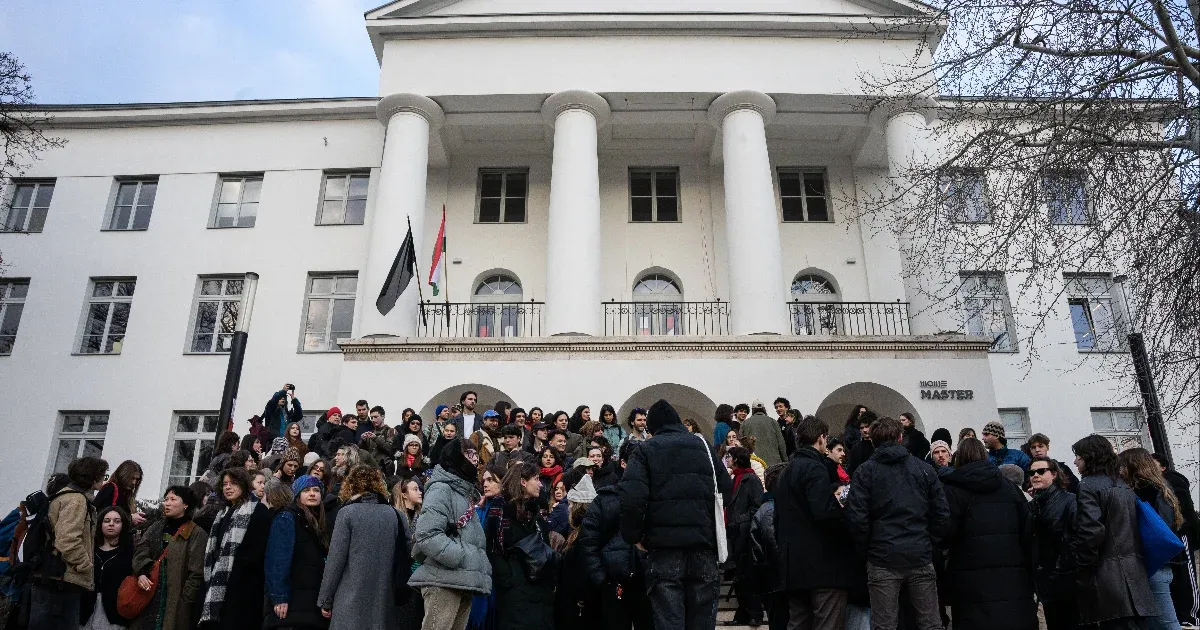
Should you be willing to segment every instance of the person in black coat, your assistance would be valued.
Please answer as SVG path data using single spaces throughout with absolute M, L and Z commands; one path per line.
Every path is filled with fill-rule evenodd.
M 200 599 L 201 604 L 200 627 L 224 630 L 241 630 L 246 628 L 246 619 L 255 619 L 254 627 L 261 625 L 264 611 L 264 566 L 266 546 L 270 531 L 271 517 L 269 509 L 252 495 L 250 475 L 245 469 L 225 469 L 218 481 L 227 505 L 217 516 L 209 536 L 204 561 L 205 581 Z M 219 568 L 232 551 L 232 564 L 225 575 Z M 233 540 L 242 527 L 241 540 L 235 544 Z M 223 591 L 213 591 L 218 586 L 223 587 Z
M 1044 457 L 1049 458 L 1050 439 L 1044 433 L 1034 433 L 1026 443 L 1030 457 Z M 1078 494 L 1079 479 L 1064 462 L 1055 460 L 1058 471 L 1055 476 L 1062 478 L 1064 484 L 1063 488 L 1072 494 Z M 1029 484 L 1030 478 L 1028 470 L 1026 470 L 1026 488 Z
M 766 485 L 763 501 L 751 524 L 750 560 L 754 591 L 765 601 L 770 630 L 786 630 L 789 619 L 789 607 L 786 586 L 787 567 L 781 554 L 776 531 L 775 494 L 788 464 L 782 463 L 769 467 L 765 472 Z
M 921 431 L 916 428 L 915 423 L 915 416 L 910 412 L 904 412 L 899 415 L 899 419 L 904 426 L 902 442 L 913 456 L 923 460 L 929 456 L 930 450 L 930 442 Z
M 1195 625 L 1200 623 L 1196 605 L 1198 593 L 1198 581 L 1195 563 L 1189 561 L 1200 540 L 1200 523 L 1190 491 L 1190 482 L 1187 477 L 1169 467 L 1165 457 L 1157 453 L 1151 455 L 1159 465 L 1164 478 L 1171 487 L 1178 501 L 1184 521 L 1181 538 L 1186 546 L 1183 561 L 1172 563 L 1174 577 L 1171 586 L 1171 593 L 1177 616 L 1180 622 Z
M 1076 495 L 1065 489 L 1066 483 L 1057 462 L 1047 457 L 1033 457 L 1029 469 L 1030 481 L 1034 497 L 1030 505 L 1034 539 L 1034 578 L 1035 590 L 1042 605 L 1048 630 L 1074 630 L 1079 623 L 1074 581 L 1075 564 L 1068 545 L 1076 517 Z
M 961 442 L 954 458 L 954 471 L 942 476 L 951 516 L 947 534 L 943 542 L 949 553 L 945 576 L 953 621 L 957 627 L 985 630 L 1036 630 L 1038 626 L 1037 613 L 1030 562 L 1032 541 L 1027 500 L 1019 488 L 1005 480 L 998 468 L 989 461 L 986 447 L 978 440 L 968 439 Z
M 848 474 L 853 475 L 856 469 L 871 458 L 876 448 L 869 436 L 870 427 L 878 418 L 872 411 L 865 411 L 858 417 L 859 429 L 855 434 L 855 438 L 852 442 L 843 440 L 844 448 L 848 449 L 847 459 L 844 467 Z
M 320 630 L 329 626 L 317 604 L 328 548 L 326 526 L 322 501 L 323 487 L 320 480 L 310 475 L 303 475 L 292 483 L 294 501 L 280 510 L 271 525 L 265 561 L 266 592 L 269 606 L 263 627 Z
M 285 384 L 284 389 L 274 393 L 267 403 L 261 416 L 264 428 L 269 434 L 268 440 L 283 436 L 283 429 L 291 422 L 302 423 L 304 412 L 299 400 L 294 397 L 295 386 L 290 384 Z
M 850 590 L 857 580 L 865 582 L 861 564 L 856 559 L 853 541 L 844 523 L 844 510 L 834 493 L 838 486 L 828 473 L 827 462 L 831 462 L 825 453 L 829 429 L 823 421 L 809 415 L 794 426 L 799 446 L 791 459 L 775 492 L 775 530 L 778 536 L 779 560 L 785 568 L 785 583 L 791 616 L 807 619 L 814 630 L 839 629 L 845 626 L 845 610 Z
M 734 624 L 760 625 L 764 615 L 762 604 L 752 584 L 750 549 L 750 533 L 751 523 L 763 500 L 764 489 L 756 474 L 750 466 L 750 451 L 743 447 L 732 447 L 726 452 L 732 463 L 733 484 L 734 488 L 730 503 L 726 506 L 725 515 L 729 554 L 729 563 L 733 570 L 733 590 L 738 603 L 733 619 Z
M 621 535 L 627 543 L 648 549 L 647 574 L 656 577 L 648 587 L 656 628 L 701 628 L 714 626 L 720 585 L 714 507 L 716 491 L 728 501 L 733 482 L 705 438 L 689 433 L 676 411 L 663 399 L 651 406 L 648 415 L 648 430 L 653 436 L 631 455 L 619 488 L 621 501 Z
M 117 610 L 117 594 L 122 581 L 133 573 L 133 558 L 134 548 L 132 536 L 133 526 L 130 517 L 123 507 L 110 505 L 97 512 L 94 551 L 94 593 L 85 593 L 80 601 L 80 625 L 84 628 L 105 627 L 109 624 L 125 627 L 130 626 L 130 621 L 120 616 Z M 100 623 L 88 624 L 93 615 L 101 615 Z
M 1077 514 L 1069 545 L 1077 565 L 1077 597 L 1080 624 L 1098 624 L 1100 630 L 1133 630 L 1143 627 L 1144 618 L 1156 616 L 1158 612 L 1140 552 L 1137 497 L 1121 477 L 1116 453 L 1107 438 L 1093 434 L 1076 442 L 1072 448 L 1076 456 L 1075 463 L 1082 477 L 1077 502 Z

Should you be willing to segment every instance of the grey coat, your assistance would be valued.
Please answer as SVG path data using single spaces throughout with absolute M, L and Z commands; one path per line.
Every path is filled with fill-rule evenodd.
M 409 585 L 413 587 L 435 586 L 488 595 L 492 589 L 492 577 L 491 564 L 487 555 L 485 534 L 474 508 L 477 492 L 472 484 L 450 473 L 439 465 L 435 467 L 425 492 L 421 513 L 417 519 L 413 557 L 422 563 L 409 580 Z M 465 515 L 469 516 L 466 524 L 459 529 L 458 521 Z
M 332 610 L 330 630 L 392 630 L 397 625 L 397 613 L 393 605 L 392 566 L 399 521 L 397 510 L 370 493 L 340 508 L 333 531 L 317 603 L 321 608 Z
M 763 413 L 757 411 L 743 422 L 738 436 L 742 438 L 753 436 L 756 442 L 755 449 L 755 454 L 762 458 L 768 467 L 788 460 L 783 433 L 777 421 L 770 418 Z

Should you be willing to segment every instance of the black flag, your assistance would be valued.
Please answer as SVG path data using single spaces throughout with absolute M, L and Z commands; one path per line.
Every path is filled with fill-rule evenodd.
M 376 302 L 377 310 L 383 315 L 387 315 L 394 307 L 399 298 L 411 282 L 416 272 L 416 260 L 413 235 L 410 226 L 406 236 L 399 250 Z

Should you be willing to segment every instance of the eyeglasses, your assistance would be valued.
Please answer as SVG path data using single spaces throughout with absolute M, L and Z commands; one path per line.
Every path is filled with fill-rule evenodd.
M 1044 473 L 1052 472 L 1050 468 L 1039 468 L 1037 469 L 1030 469 L 1030 474 L 1034 476 L 1039 476 Z

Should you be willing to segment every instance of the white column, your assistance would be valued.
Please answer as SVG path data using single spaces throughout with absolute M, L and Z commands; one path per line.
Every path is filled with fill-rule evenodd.
M 598 128 L 607 122 L 611 111 L 607 102 L 599 95 L 586 91 L 572 90 L 557 93 L 547 98 L 542 107 L 543 116 L 554 128 L 553 157 L 549 209 L 546 287 L 546 330 L 549 335 L 599 335 L 602 326 L 600 285 L 601 265 L 601 235 L 597 138 Z
M 778 217 L 764 126 L 775 116 L 776 106 L 772 98 L 760 92 L 738 91 L 719 96 L 709 108 L 709 121 L 722 132 L 726 233 L 728 252 L 730 321 L 733 334 L 786 334 L 790 332 L 783 274 Z
M 427 274 L 429 261 L 424 258 L 424 226 L 430 132 L 442 125 L 444 115 L 440 106 L 429 98 L 413 94 L 394 94 L 381 99 L 376 113 L 386 128 L 385 143 L 372 216 L 368 224 L 369 240 L 367 259 L 361 282 L 362 314 L 358 336 L 381 334 L 409 337 L 415 336 L 419 319 L 417 283 L 423 278 L 415 278 L 387 316 L 381 315 L 376 308 L 375 302 L 411 223 L 418 265 L 421 272 Z

